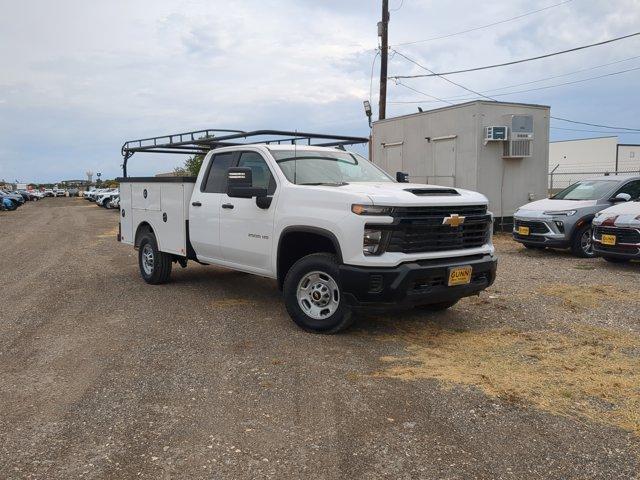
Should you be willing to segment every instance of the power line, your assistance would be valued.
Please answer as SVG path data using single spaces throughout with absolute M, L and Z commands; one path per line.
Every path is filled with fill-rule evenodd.
M 577 124 L 597 127 L 618 130 L 624 130 L 632 132 L 640 132 L 640 129 L 635 128 L 612 126 L 577 121 L 561 117 L 550 116 L 551 119 Z M 492 101 L 498 101 L 493 98 L 464 86 L 438 74 L 434 74 L 444 80 L 465 90 L 485 98 Z M 431 70 L 396 50 L 392 50 L 397 54 L 419 67 L 427 71 L 432 72 Z M 619 72 L 617 73 L 609 74 L 603 76 L 609 76 L 620 73 L 625 73 L 623 72 Z M 628 71 L 640 69 L 640 67 L 628 70 Z
M 417 78 L 450 75 L 483 70 L 507 66 L 523 63 L 577 51 L 618 41 L 640 35 L 640 31 L 634 33 L 599 42 L 547 54 L 503 63 L 465 69 L 451 71 L 439 73 L 433 72 L 429 74 L 407 75 L 402 75 L 390 77 L 389 78 L 394 79 Z
M 632 131 L 640 132 L 640 129 L 636 128 L 613 126 L 583 122 L 573 120 L 560 117 L 551 116 L 550 118 L 570 123 L 597 127 L 604 128 L 621 130 Z
M 420 94 L 424 95 L 435 100 L 436 101 L 449 104 L 449 105 L 453 105 L 453 103 L 445 99 L 442 99 L 438 97 L 431 95 L 416 89 L 412 87 L 399 82 L 395 85 L 401 86 L 408 89 Z M 388 103 L 392 103 L 394 102 L 390 102 Z
M 520 83 L 508 85 L 485 91 L 485 93 L 497 92 L 511 88 L 533 84 L 557 78 L 561 78 L 596 69 L 621 63 L 640 58 L 640 55 L 639 55 L 603 64 L 593 66 L 569 72 L 565 73 Z M 450 98 L 448 99 L 451 100 L 464 99 L 469 97 L 464 95 L 464 97 Z
M 593 133 L 610 134 L 640 134 L 640 132 L 620 131 L 606 131 L 598 130 L 580 129 L 566 128 L 560 127 L 550 126 L 551 129 L 558 130 L 568 131 L 585 132 Z
M 635 67 L 627 69 L 597 76 L 566 82 L 533 88 L 510 92 L 491 94 L 494 96 L 492 97 L 484 97 L 492 100 L 496 100 L 493 97 L 501 97 L 505 96 L 549 89 L 563 86 L 576 84 L 603 78 L 622 74 L 634 71 L 640 70 L 640 67 Z M 463 97 L 453 97 L 442 100 L 448 102 L 451 100 L 462 100 L 471 99 L 472 97 L 467 96 Z M 425 103 L 425 101 L 408 101 L 403 103 Z M 400 103 L 398 102 L 389 102 L 392 103 Z M 510 87 L 502 87 L 506 89 Z
M 391 46 L 401 46 L 410 45 L 448 38 L 459 35 L 476 31 L 498 25 L 506 23 L 547 10 L 569 3 L 574 0 L 567 0 L 539 9 L 527 12 L 510 18 L 480 26 L 460 31 L 453 33 L 421 40 L 399 43 Z
M 496 100 L 481 93 L 473 90 L 451 80 L 434 72 L 428 68 L 420 64 L 416 61 L 410 58 L 394 49 L 390 49 L 394 52 L 407 60 L 412 63 L 426 71 L 430 72 L 435 75 L 428 75 L 431 76 L 436 76 L 452 84 L 469 92 L 490 100 L 494 101 Z M 397 76 L 396 80 L 400 78 Z

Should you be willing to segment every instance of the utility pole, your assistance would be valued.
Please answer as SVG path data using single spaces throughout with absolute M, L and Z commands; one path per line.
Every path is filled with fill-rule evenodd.
M 381 39 L 381 53 L 380 84 L 379 107 L 379 119 L 381 120 L 386 118 L 386 102 L 387 80 L 388 45 L 388 26 L 390 15 L 389 16 L 388 0 L 382 0 L 382 20 L 378 24 L 378 35 Z

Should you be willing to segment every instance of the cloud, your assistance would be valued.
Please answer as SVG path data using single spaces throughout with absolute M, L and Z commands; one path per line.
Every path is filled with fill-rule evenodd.
M 104 178 L 119 174 L 121 144 L 128 139 L 201 128 L 280 128 L 358 134 L 368 134 L 361 101 L 368 98 L 380 6 L 375 1 L 243 1 L 156 0 L 98 2 L 31 0 L 7 3 L 0 18 L 0 57 L 6 67 L 0 73 L 0 177 L 37 181 L 51 181 L 82 176 L 87 169 L 102 171 Z M 640 21 L 639 1 L 617 0 L 615 6 L 576 0 L 566 5 L 493 28 L 398 49 L 435 69 L 466 67 L 544 53 L 630 32 Z M 576 86 L 517 95 L 504 100 L 551 104 L 555 114 L 602 123 L 635 125 L 638 106 L 637 76 L 628 75 Z M 446 34 L 532 10 L 532 3 L 522 0 L 484 5 L 480 10 L 472 0 L 459 1 L 454 12 L 449 3 L 438 0 L 412 0 L 391 14 L 391 43 Z M 516 67 L 456 76 L 455 80 L 482 91 L 561 73 L 630 56 L 640 47 L 640 40 L 627 40 L 618 44 Z M 177 157 L 154 159 L 140 154 L 131 161 L 132 173 L 149 174 L 170 169 L 182 160 Z M 413 87 L 440 97 L 465 95 L 465 91 L 434 78 L 411 81 Z M 419 73 L 419 69 L 396 56 L 390 60 L 390 73 Z M 389 100 L 418 100 L 421 96 L 390 83 Z M 389 114 L 397 115 L 415 111 L 415 104 L 389 104 Z M 377 69 L 374 73 L 374 108 L 377 103 Z

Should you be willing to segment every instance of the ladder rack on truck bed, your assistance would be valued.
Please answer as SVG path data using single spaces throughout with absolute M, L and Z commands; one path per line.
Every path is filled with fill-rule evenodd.
M 276 130 L 265 130 L 245 131 L 225 129 L 207 129 L 128 141 L 124 143 L 121 150 L 124 160 L 122 165 L 123 171 L 123 177 L 127 177 L 127 161 L 135 152 L 146 152 L 184 154 L 205 154 L 215 148 L 238 145 L 261 144 L 295 144 L 304 142 L 308 145 L 327 147 L 337 147 L 349 145 L 368 143 L 369 138 L 327 134 L 296 132 Z

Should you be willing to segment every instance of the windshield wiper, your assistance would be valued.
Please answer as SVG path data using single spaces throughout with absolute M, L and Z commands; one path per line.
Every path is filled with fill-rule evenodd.
M 309 183 L 300 183 L 297 185 L 314 186 L 341 186 L 348 185 L 348 183 L 346 182 L 313 182 Z

